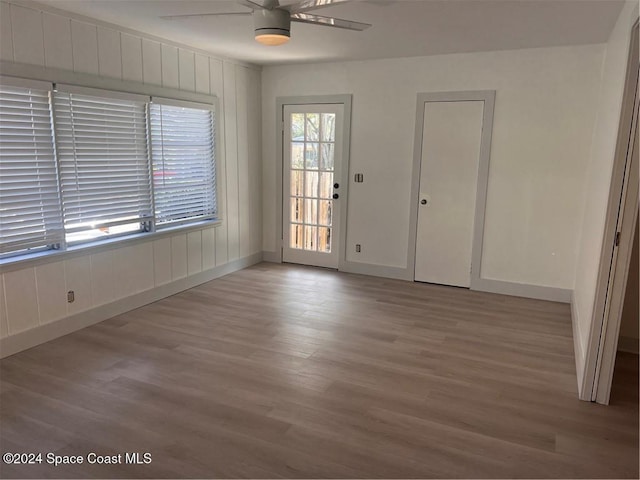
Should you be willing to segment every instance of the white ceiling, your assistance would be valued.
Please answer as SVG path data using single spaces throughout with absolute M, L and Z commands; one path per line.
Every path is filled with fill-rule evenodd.
M 292 22 L 291 41 L 284 46 L 268 47 L 258 44 L 253 38 L 253 24 L 251 16 L 218 16 L 176 20 L 160 19 L 161 15 L 204 13 L 228 11 L 240 12 L 249 10 L 229 0 L 39 0 L 44 4 L 116 24 L 197 48 L 217 55 L 263 65 L 302 62 L 350 60 L 434 55 L 439 54 L 587 44 L 606 42 L 624 2 L 620 0 L 359 0 L 318 10 L 318 14 L 373 24 L 367 31 L 357 32 Z M 296 3 L 291 0 L 281 0 L 281 4 Z

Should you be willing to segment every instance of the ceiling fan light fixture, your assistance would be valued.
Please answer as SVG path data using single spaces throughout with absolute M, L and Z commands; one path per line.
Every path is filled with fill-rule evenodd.
M 362 31 L 372 26 L 370 24 L 306 13 L 311 10 L 342 3 L 350 2 L 356 0 L 293 0 L 288 0 L 282 7 L 279 0 L 234 0 L 237 4 L 248 7 L 250 11 L 239 12 L 195 13 L 161 16 L 161 18 L 171 20 L 183 18 L 195 18 L 224 15 L 241 15 L 252 16 L 254 21 L 254 32 L 255 40 L 265 46 L 277 46 L 285 44 L 290 40 L 291 32 L 291 22 L 303 23 L 338 28 L 355 31 Z
M 290 36 L 288 32 L 286 33 L 272 33 L 256 32 L 255 40 L 264 45 L 269 46 L 277 46 L 282 45 L 286 43 L 290 40 Z
M 275 9 L 273 10 L 262 10 L 254 11 L 253 15 L 254 19 L 255 35 L 255 40 L 264 45 L 271 46 L 275 46 L 282 45 L 288 42 L 290 38 L 290 17 L 288 11 Z

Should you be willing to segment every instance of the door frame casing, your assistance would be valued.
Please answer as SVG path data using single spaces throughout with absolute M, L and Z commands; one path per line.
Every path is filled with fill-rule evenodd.
M 337 240 L 338 254 L 338 270 L 344 270 L 346 259 L 346 244 L 348 204 L 350 141 L 352 94 L 338 94 L 334 95 L 276 97 L 276 120 L 277 130 L 276 153 L 276 228 L 277 242 L 276 261 L 282 264 L 283 254 L 283 191 L 284 157 L 283 153 L 284 143 L 284 105 L 342 104 L 344 109 L 343 118 L 342 141 L 342 159 L 340 185 L 340 197 L 342 201 L 340 213 L 340 236 Z
M 417 234 L 419 192 L 421 172 L 425 103 L 435 102 L 484 101 L 482 129 L 477 181 L 471 262 L 470 289 L 475 290 L 483 290 L 483 280 L 480 275 L 482 256 L 486 203 L 488 184 L 495 100 L 496 90 L 484 90 L 482 91 L 462 91 L 419 93 L 417 99 L 411 193 L 410 219 L 407 258 L 407 276 L 414 280 Z
M 628 177 L 631 162 L 628 158 L 629 142 L 634 124 L 635 97 L 637 92 L 637 78 L 639 65 L 638 54 L 638 19 L 632 25 L 625 79 L 615 152 L 614 156 L 597 281 L 588 341 L 586 348 L 582 379 L 579 378 L 579 399 L 608 404 L 620 324 L 619 312 L 614 308 L 615 318 L 606 318 L 605 315 L 611 315 L 611 309 L 608 305 L 608 301 L 620 301 L 620 294 L 615 297 L 609 289 L 611 270 L 617 267 L 613 265 L 615 249 L 614 243 L 618 225 L 618 216 L 624 214 L 620 209 L 622 197 Z M 626 286 L 626 276 L 631 249 L 627 243 L 632 241 L 628 233 L 635 225 L 635 218 L 631 218 L 633 225 L 622 225 L 625 234 L 620 242 L 617 261 L 625 271 L 620 273 L 624 276 L 622 287 Z M 629 186 L 635 189 L 637 198 L 637 184 Z M 633 208 L 638 209 L 636 197 Z

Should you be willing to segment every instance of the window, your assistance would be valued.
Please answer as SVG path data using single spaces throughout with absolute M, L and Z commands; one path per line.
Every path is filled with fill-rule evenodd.
M 213 111 L 159 103 L 150 104 L 150 127 L 152 150 L 153 178 L 156 222 L 157 226 L 195 219 L 205 219 L 214 218 L 216 214 L 214 134 L 215 130 Z
M 68 245 L 131 233 L 153 231 L 158 228 L 216 219 L 215 112 L 211 106 L 163 99 L 151 101 L 151 97 L 66 86 L 53 89 L 51 84 L 40 82 L 13 86 L 3 78 L 0 84 L 0 256 L 21 255 L 39 250 L 55 248 L 65 249 Z
M 61 91 L 54 92 L 54 116 L 57 151 L 60 173 L 64 225 L 67 242 L 80 241 L 115 233 L 148 230 L 153 215 L 150 191 L 146 106 L 144 99 L 136 100 L 129 98 L 105 98 Z
M 47 83 L 38 88 L 22 87 L 18 88 L 7 85 L 0 85 L 0 254 L 31 251 L 56 246 L 63 242 L 63 234 L 57 176 L 57 169 L 53 142 Z

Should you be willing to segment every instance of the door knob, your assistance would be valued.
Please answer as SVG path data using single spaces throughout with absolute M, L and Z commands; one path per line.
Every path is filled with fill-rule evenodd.
M 428 202 L 427 199 L 423 199 L 420 201 L 421 205 L 427 205 Z
M 333 195 L 333 199 L 337 199 L 339 198 L 339 194 L 335 193 Z

